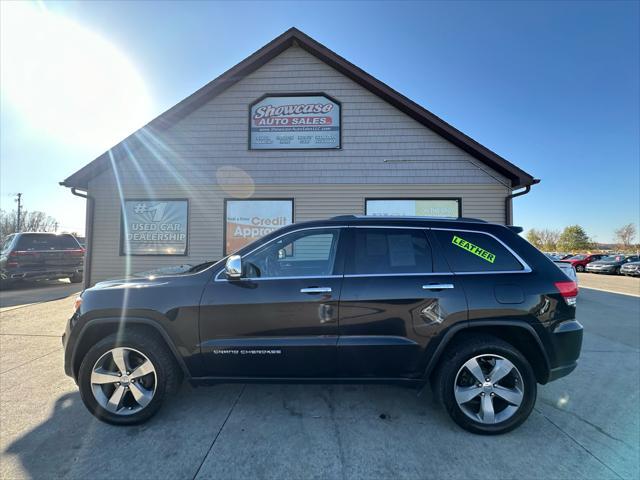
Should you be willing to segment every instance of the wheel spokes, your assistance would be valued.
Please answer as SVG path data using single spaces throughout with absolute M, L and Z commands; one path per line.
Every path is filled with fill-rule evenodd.
M 151 401 L 153 397 L 152 392 L 147 390 L 138 383 L 131 383 L 129 388 L 133 396 L 137 403 L 143 407 L 146 407 Z
M 493 401 L 491 396 L 486 394 L 481 397 L 479 416 L 484 423 L 494 423 L 495 419 L 495 413 L 494 408 Z
M 91 375 L 91 384 L 109 384 L 118 382 L 120 379 L 120 377 L 114 373 L 102 371 L 98 371 L 94 370 Z
M 485 380 L 485 376 L 476 358 L 472 358 L 467 363 L 466 361 L 465 366 L 470 373 L 471 373 L 477 382 L 483 383 Z
M 499 385 L 495 385 L 494 390 L 495 394 L 514 406 L 518 406 L 521 404 L 523 397 L 523 393 L 519 389 L 515 388 L 507 388 Z
M 482 392 L 482 388 L 475 386 L 465 387 L 455 386 L 455 398 L 459 404 L 463 404 L 468 402 L 477 397 Z
M 489 380 L 494 384 L 498 382 L 511 372 L 515 366 L 511 362 L 505 359 L 496 359 L 494 367 L 488 376 Z
M 150 373 L 154 372 L 154 368 L 150 361 L 146 360 L 134 370 L 133 370 L 129 376 L 130 378 L 135 379 L 141 377 Z
M 113 412 L 117 412 L 121 405 L 123 397 L 126 391 L 125 387 L 118 385 L 110 397 L 106 407 L 109 411 Z
M 128 372 L 128 361 L 129 351 L 124 348 L 114 348 L 111 352 L 113 360 L 120 373 L 124 375 Z

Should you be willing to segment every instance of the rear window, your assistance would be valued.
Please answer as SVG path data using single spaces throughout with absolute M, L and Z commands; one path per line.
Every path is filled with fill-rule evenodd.
M 386 274 L 427 273 L 432 272 L 432 253 L 424 231 L 417 229 L 358 228 L 354 230 L 355 254 L 347 259 L 347 274 Z
M 476 232 L 441 230 L 432 230 L 443 247 L 446 259 L 453 272 L 484 272 L 519 271 L 524 269 L 523 265 L 501 243 L 491 236 L 482 233 Z
M 69 235 L 41 234 L 24 234 L 19 239 L 17 247 L 18 250 L 29 251 L 58 250 L 73 250 L 81 248 L 73 236 Z

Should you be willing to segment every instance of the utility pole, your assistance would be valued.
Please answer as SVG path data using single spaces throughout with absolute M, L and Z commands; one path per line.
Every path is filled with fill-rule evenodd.
M 16 232 L 20 232 L 21 220 L 22 203 L 21 202 L 22 193 L 17 193 L 15 202 L 16 201 L 18 205 L 17 208 L 17 219 Z

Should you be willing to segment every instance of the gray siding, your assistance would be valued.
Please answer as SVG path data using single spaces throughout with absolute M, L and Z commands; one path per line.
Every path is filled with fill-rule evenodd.
M 96 198 L 91 282 L 158 267 L 220 258 L 223 254 L 223 220 L 224 198 L 245 198 L 294 197 L 295 221 L 319 219 L 342 214 L 364 214 L 364 197 L 462 197 L 463 215 L 504 223 L 504 197 L 510 193 L 507 180 L 469 155 L 301 49 L 293 47 L 166 130 L 139 134 L 147 146 L 132 152 L 130 158 L 115 162 L 116 169 L 100 174 L 89 183 L 89 193 Z M 333 151 L 248 151 L 248 106 L 264 93 L 324 92 L 342 102 L 342 150 Z M 120 229 L 120 198 L 190 198 L 189 257 L 123 257 L 119 255 Z
M 226 191 L 218 186 L 192 186 L 185 189 L 174 186 L 160 186 L 154 188 L 154 193 L 161 198 L 189 198 L 189 257 L 129 257 L 119 256 L 119 243 L 121 214 L 115 186 L 104 183 L 100 186 L 91 187 L 91 193 L 96 198 L 92 270 L 92 282 L 122 276 L 127 272 L 145 271 L 157 267 L 199 262 L 211 259 L 220 259 L 223 255 L 223 234 L 224 198 L 232 198 L 238 194 L 245 198 L 247 192 L 244 186 L 228 187 Z M 396 184 L 353 185 L 272 185 L 256 186 L 253 198 L 273 198 L 294 197 L 294 218 L 296 222 L 346 214 L 364 214 L 364 197 L 462 197 L 463 215 L 500 223 L 504 223 L 504 199 L 508 189 L 499 185 L 433 185 L 427 186 Z M 128 187 L 123 192 L 125 198 L 140 197 L 140 189 Z

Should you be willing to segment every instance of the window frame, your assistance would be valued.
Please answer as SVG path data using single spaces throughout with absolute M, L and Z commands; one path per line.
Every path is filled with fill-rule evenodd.
M 532 270 L 528 263 L 501 239 L 489 232 L 460 228 L 451 228 L 431 227 L 429 231 L 445 231 L 469 233 L 479 234 L 488 236 L 492 238 L 504 247 L 522 266 L 522 270 L 505 270 L 483 271 L 471 271 L 467 272 L 455 271 L 450 266 L 450 273 L 456 275 L 503 274 L 530 273 Z M 433 237 L 438 243 L 443 255 L 444 260 L 448 263 L 444 247 L 435 235 Z

